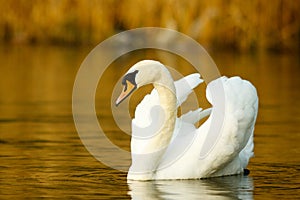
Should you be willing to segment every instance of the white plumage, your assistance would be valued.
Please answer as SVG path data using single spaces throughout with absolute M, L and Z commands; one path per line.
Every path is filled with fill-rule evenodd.
M 171 76 L 165 67 L 160 63 L 156 61 L 146 60 L 135 64 L 126 74 L 138 71 L 135 78 L 137 88 L 146 84 L 152 83 L 155 87 L 151 93 L 145 96 L 141 103 L 136 108 L 135 117 L 132 121 L 132 138 L 131 142 L 132 164 L 128 173 L 128 179 L 133 180 L 176 179 L 193 179 L 238 174 L 242 173 L 248 164 L 249 160 L 253 155 L 253 134 L 258 108 L 258 99 L 256 90 L 251 83 L 238 77 L 234 77 L 230 78 L 224 77 L 219 78 L 209 83 L 207 87 L 206 95 L 209 101 L 213 105 L 211 109 L 202 110 L 201 108 L 184 114 L 178 118 L 176 113 L 177 109 L 186 99 L 196 86 L 204 81 L 200 78 L 200 74 L 192 74 L 174 82 Z M 208 119 L 197 129 L 194 124 L 204 117 L 210 115 Z

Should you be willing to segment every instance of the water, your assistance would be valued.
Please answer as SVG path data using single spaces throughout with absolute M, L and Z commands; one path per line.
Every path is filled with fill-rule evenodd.
M 133 182 L 127 184 L 126 173 L 109 168 L 99 162 L 85 149 L 76 132 L 72 116 L 71 101 L 73 83 L 80 64 L 91 49 L 87 48 L 39 47 L 17 46 L 19 47 L 1 47 L 0 88 L 0 199 L 18 199 L 40 197 L 56 198 L 109 199 L 224 199 L 300 199 L 300 181 L 299 177 L 300 163 L 300 125 L 300 66 L 299 57 L 295 55 L 239 55 L 226 53 L 216 53 L 212 55 L 221 72 L 227 76 L 238 75 L 251 81 L 257 88 L 260 99 L 260 106 L 255 133 L 255 157 L 251 159 L 248 167 L 251 171 L 249 176 L 234 176 L 202 180 Z M 135 60 L 152 57 L 164 60 L 170 65 L 174 65 L 185 74 L 191 73 L 192 69 L 186 66 L 184 61 L 168 55 L 143 52 L 130 57 L 121 59 L 105 72 L 105 77 L 100 81 L 96 98 L 96 108 L 99 119 L 104 125 L 110 139 L 121 148 L 128 150 L 130 138 L 122 133 L 111 120 L 109 106 L 111 94 L 107 91 L 112 89 L 114 83 L 125 72 L 125 68 L 114 67 L 123 63 L 127 66 Z M 198 90 L 203 92 L 204 85 Z

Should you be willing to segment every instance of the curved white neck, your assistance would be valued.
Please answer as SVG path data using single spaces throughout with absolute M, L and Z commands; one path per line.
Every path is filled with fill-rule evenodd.
M 132 165 L 129 172 L 128 177 L 133 176 L 143 176 L 147 177 L 152 176 L 157 167 L 169 144 L 173 133 L 176 120 L 177 113 L 177 109 L 176 104 L 177 104 L 176 93 L 174 82 L 169 72 L 164 68 L 162 68 L 159 73 L 161 73 L 156 77 L 158 78 L 153 80 L 153 84 L 158 93 L 159 99 L 160 104 L 161 116 L 157 116 L 164 122 L 160 123 L 160 126 L 156 133 L 151 133 L 152 137 L 140 139 L 132 137 L 131 143 L 132 157 Z M 138 146 L 138 149 L 132 146 Z M 140 133 L 132 133 L 137 135 Z
M 176 104 L 177 103 L 174 82 L 173 84 L 173 79 L 171 87 L 169 86 L 164 85 L 160 83 L 154 83 L 154 86 L 157 91 L 159 96 L 160 106 L 163 112 L 163 118 L 162 116 L 163 121 L 158 133 L 157 132 L 157 137 L 154 137 L 153 144 L 155 149 L 162 149 L 167 147 L 168 146 L 172 136 L 174 129 L 176 118 L 177 113 Z

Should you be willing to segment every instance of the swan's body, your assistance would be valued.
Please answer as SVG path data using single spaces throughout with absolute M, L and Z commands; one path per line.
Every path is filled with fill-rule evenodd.
M 141 86 L 152 83 L 154 88 L 151 94 L 145 96 L 143 100 L 137 107 L 135 113 L 135 117 L 132 121 L 132 137 L 131 142 L 132 164 L 129 170 L 127 178 L 133 180 L 176 179 L 193 179 L 238 174 L 242 173 L 248 164 L 249 160 L 253 155 L 253 134 L 254 126 L 257 114 L 258 100 L 256 91 L 252 84 L 237 77 L 230 78 L 222 77 L 210 82 L 207 87 L 207 95 L 208 99 L 212 105 L 212 109 L 191 111 L 177 119 L 177 109 L 197 85 L 204 81 L 200 79 L 200 74 L 193 74 L 174 82 L 167 69 L 161 63 L 149 60 L 145 60 L 137 63 L 127 72 L 122 84 L 126 87 L 117 101 L 117 105 L 121 102 L 135 89 Z M 198 129 L 193 125 L 207 115 L 211 115 Z M 221 101 L 215 96 L 223 95 Z

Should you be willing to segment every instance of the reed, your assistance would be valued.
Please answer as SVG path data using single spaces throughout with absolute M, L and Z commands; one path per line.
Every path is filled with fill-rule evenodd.
M 155 26 L 171 28 L 187 34 L 206 46 L 218 48 L 229 48 L 242 51 L 257 50 L 299 50 L 300 36 L 300 1 L 294 0 L 280 0 L 268 1 L 254 0 L 250 1 L 228 0 L 213 0 L 207 1 L 191 0 L 187 1 L 171 0 L 153 0 L 149 1 L 141 0 L 42 0 L 0 0 L 0 40 L 4 42 L 15 43 L 96 44 L 113 34 L 121 31 L 144 26 Z

